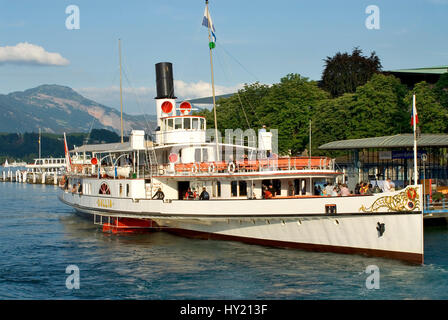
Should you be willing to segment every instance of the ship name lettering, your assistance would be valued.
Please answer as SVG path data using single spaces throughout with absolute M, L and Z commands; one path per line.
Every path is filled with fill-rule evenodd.
M 111 199 L 98 199 L 97 202 L 98 207 L 107 208 L 112 208 L 113 204 Z

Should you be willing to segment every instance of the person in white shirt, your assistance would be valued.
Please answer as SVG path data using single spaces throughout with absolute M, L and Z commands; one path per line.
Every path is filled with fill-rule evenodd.
M 384 183 L 383 188 L 383 192 L 389 192 L 393 191 L 390 189 L 392 189 L 391 180 L 392 179 L 388 178 L 387 179 Z

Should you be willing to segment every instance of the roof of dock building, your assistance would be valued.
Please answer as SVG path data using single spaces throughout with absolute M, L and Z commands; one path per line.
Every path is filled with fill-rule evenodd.
M 358 149 L 381 148 L 387 149 L 388 148 L 412 148 L 414 143 L 414 138 L 413 134 L 400 134 L 396 135 L 358 139 L 354 139 L 335 141 L 324 144 L 318 147 L 318 149 L 325 150 L 337 150 Z M 448 135 L 444 134 L 421 134 L 417 141 L 417 147 L 448 147 Z

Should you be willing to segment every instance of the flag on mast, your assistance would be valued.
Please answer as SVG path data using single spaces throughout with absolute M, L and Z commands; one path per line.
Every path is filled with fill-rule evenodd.
M 207 6 L 206 6 L 202 23 L 205 27 L 210 28 L 211 33 L 214 39 L 215 44 L 216 42 L 215 29 Z
M 413 104 L 411 116 L 411 126 L 414 127 L 414 122 L 415 124 L 416 125 L 417 125 L 419 121 L 418 120 L 418 116 L 416 106 L 414 102 Z
M 64 131 L 64 147 L 65 151 L 66 167 L 68 172 L 72 171 L 71 170 L 71 160 L 70 156 L 66 139 L 66 135 Z

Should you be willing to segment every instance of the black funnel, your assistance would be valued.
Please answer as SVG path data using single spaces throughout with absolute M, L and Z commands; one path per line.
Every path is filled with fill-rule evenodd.
M 173 74 L 172 67 L 172 63 L 168 62 L 160 62 L 155 65 L 156 73 L 156 86 L 157 94 L 156 99 L 166 98 L 175 99 L 174 93 Z

